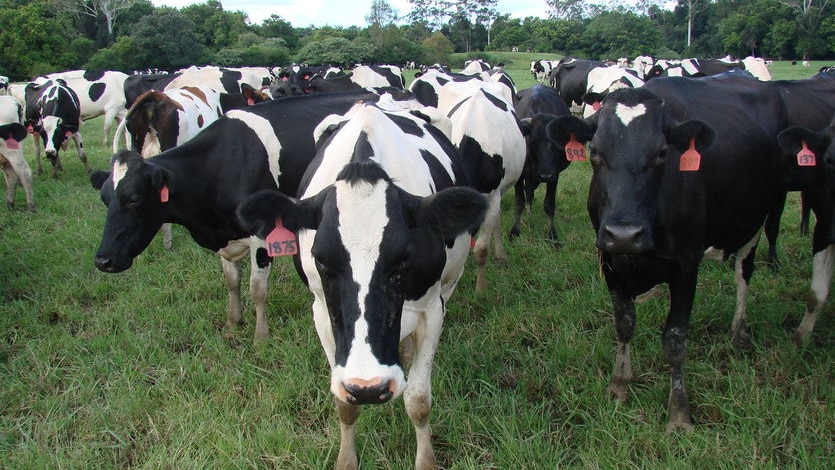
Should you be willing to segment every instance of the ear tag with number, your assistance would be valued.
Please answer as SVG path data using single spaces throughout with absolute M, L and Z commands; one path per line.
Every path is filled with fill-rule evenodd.
M 574 133 L 571 133 L 569 142 L 565 145 L 565 149 L 566 159 L 569 161 L 586 161 L 585 151 L 585 147 L 578 141 L 577 141 Z
M 11 137 L 5 140 L 7 148 L 10 150 L 13 150 L 20 149 L 20 143 Z
M 797 162 L 798 166 L 816 166 L 816 155 L 809 149 L 806 141 L 804 140 L 802 143 L 802 147 L 797 154 Z
M 163 184 L 162 188 L 160 190 L 160 202 L 165 203 L 169 201 L 169 190 L 166 184 Z
M 272 257 L 281 256 L 288 256 L 298 254 L 298 244 L 295 234 L 283 226 L 282 217 L 277 217 L 275 221 L 275 227 L 268 235 L 266 239 L 268 255 Z
M 700 167 L 701 155 L 695 148 L 695 137 L 690 137 L 690 148 L 682 154 L 680 158 L 680 171 L 698 171 Z

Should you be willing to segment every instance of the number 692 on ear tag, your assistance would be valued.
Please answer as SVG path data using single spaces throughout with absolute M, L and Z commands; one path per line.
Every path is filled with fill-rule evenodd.
M 298 243 L 295 234 L 283 226 L 282 218 L 277 216 L 275 223 L 275 227 L 268 235 L 266 239 L 268 255 L 272 257 L 281 256 L 290 256 L 298 253 Z

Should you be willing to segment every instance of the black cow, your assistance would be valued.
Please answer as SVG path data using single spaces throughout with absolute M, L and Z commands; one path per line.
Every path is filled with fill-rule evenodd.
M 175 74 L 145 74 L 128 76 L 125 80 L 124 85 L 124 90 L 126 102 L 126 108 L 129 109 L 138 97 L 151 90 L 162 91 L 174 80 L 182 74 L 180 72 Z
M 828 299 L 835 258 L 835 183 L 835 148 L 832 144 L 835 136 L 835 121 L 819 132 L 803 126 L 791 126 L 779 134 L 779 142 L 785 153 L 785 163 L 792 168 L 794 179 L 803 190 L 805 205 L 815 213 L 816 221 L 812 237 L 813 266 L 810 292 L 807 299 L 805 315 L 792 337 L 796 345 L 801 346 L 809 340 L 819 314 Z
M 309 85 L 310 79 L 317 75 L 326 78 L 330 78 L 340 76 L 345 74 L 341 69 L 330 66 L 308 66 L 293 65 L 282 68 L 279 72 L 277 80 L 270 88 L 270 93 L 273 98 L 310 94 L 312 91 Z
M 686 351 L 686 339 L 700 261 L 711 254 L 726 260 L 734 254 L 738 302 L 732 330 L 736 339 L 742 334 L 738 320 L 745 317 L 748 284 L 752 274 L 755 248 L 775 192 L 779 191 L 780 153 L 775 137 L 783 125 L 781 96 L 767 83 L 727 75 L 703 79 L 669 78 L 654 79 L 641 88 L 617 90 L 606 97 L 587 132 L 595 131 L 590 146 L 593 175 L 589 191 L 588 210 L 596 234 L 602 270 L 613 302 L 618 345 L 614 368 L 608 390 L 614 397 L 625 401 L 628 383 L 633 379 L 629 346 L 635 327 L 634 297 L 665 281 L 670 289 L 670 306 L 662 342 L 671 377 L 668 431 L 692 426 L 682 367 Z M 580 139 L 585 133 L 565 127 L 560 140 L 566 142 L 571 131 Z M 585 123 L 573 117 L 561 118 L 575 126 Z
M 242 110 L 230 111 L 188 142 L 146 160 L 133 151 L 114 154 L 112 172 L 94 172 L 91 176 L 92 185 L 101 191 L 102 200 L 108 207 L 102 240 L 95 257 L 95 265 L 104 272 L 120 272 L 130 268 L 134 259 L 147 247 L 164 222 L 184 225 L 198 245 L 221 254 L 229 295 L 228 326 L 237 326 L 241 321 L 240 292 L 240 263 L 249 251 L 252 266 L 250 289 L 256 308 L 256 338 L 269 336 L 264 304 L 270 266 L 261 241 L 250 242 L 249 233 L 240 226 L 235 216 L 235 208 L 245 197 L 259 190 L 279 188 L 293 195 L 297 189 L 300 178 L 315 153 L 313 135 L 314 128 L 327 115 L 346 112 L 358 99 L 377 100 L 378 95 L 365 91 L 355 93 L 323 94 L 312 97 L 292 97 L 264 103 Z
M 589 72 L 594 69 L 600 67 L 605 67 L 606 63 L 599 61 L 564 57 L 552 71 L 549 75 L 549 84 L 556 89 L 566 105 L 570 107 L 574 104 L 579 106 L 583 104 L 582 99 L 583 95 L 587 92 L 587 81 Z
M 554 223 L 556 205 L 555 201 L 559 175 L 570 163 L 566 156 L 564 148 L 559 147 L 548 132 L 549 125 L 556 117 L 571 114 L 569 110 L 554 88 L 537 83 L 530 88 L 520 91 L 517 95 L 516 112 L 523 125 L 527 148 L 526 160 L 522 175 L 515 184 L 515 218 L 510 233 L 510 239 L 521 234 L 520 225 L 521 216 L 526 206 L 530 212 L 533 201 L 534 192 L 540 183 L 546 183 L 546 192 L 543 202 L 543 207 L 548 219 L 547 239 L 557 243 L 557 234 Z

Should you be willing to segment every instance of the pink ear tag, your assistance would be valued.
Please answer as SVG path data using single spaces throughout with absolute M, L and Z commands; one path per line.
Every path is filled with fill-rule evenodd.
M 566 159 L 569 161 L 586 161 L 585 151 L 585 147 L 578 141 L 577 141 L 574 133 L 571 133 L 569 142 L 565 145 L 565 149 Z
M 809 149 L 806 140 L 802 141 L 802 146 L 801 150 L 797 154 L 797 162 L 798 166 L 816 166 L 816 155 Z
M 601 103 L 600 101 L 596 101 L 592 103 L 592 107 L 594 111 L 598 111 L 601 107 Z
M 268 255 L 272 257 L 281 256 L 288 256 L 298 254 L 298 245 L 296 237 L 294 233 L 284 227 L 281 217 L 277 217 L 275 223 L 275 227 L 268 235 L 266 239 Z
M 20 143 L 11 137 L 5 140 L 7 148 L 10 150 L 13 150 L 20 149 Z
M 169 190 L 166 184 L 163 184 L 162 188 L 160 190 L 160 202 L 165 203 L 169 201 Z
M 700 167 L 701 155 L 695 148 L 695 137 L 690 137 L 690 148 L 682 154 L 680 158 L 680 171 L 698 171 Z
M 255 103 L 254 99 L 250 97 L 251 98 L 247 98 L 247 104 L 250 106 L 254 105 Z

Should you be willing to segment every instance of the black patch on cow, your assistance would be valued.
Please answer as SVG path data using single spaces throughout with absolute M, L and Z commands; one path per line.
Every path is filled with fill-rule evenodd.
M 353 161 L 363 161 L 373 157 L 374 151 L 368 139 L 368 134 L 363 130 L 358 137 L 355 143 L 353 154 Z
M 227 93 L 241 93 L 241 89 L 239 83 L 242 77 L 242 73 L 240 71 L 236 71 L 223 69 L 221 75 L 220 81 L 224 88 Z
M 483 150 L 479 142 L 471 137 L 465 135 L 458 147 L 472 187 L 485 194 L 490 192 L 499 187 L 505 173 L 503 162 L 503 158 L 499 155 L 487 155 Z
M 83 78 L 88 81 L 93 82 L 97 81 L 103 78 L 106 72 L 107 71 L 102 71 L 98 70 L 100 71 L 85 71 L 83 75 Z
M 388 118 L 399 127 L 403 133 L 421 137 L 425 135 L 425 131 L 421 128 L 419 124 L 410 119 L 397 115 L 391 114 L 387 114 Z
M 267 267 L 272 263 L 272 258 L 268 254 L 267 250 L 264 248 L 258 248 L 256 251 L 256 262 L 258 267 L 262 269 Z
M 106 83 L 97 82 L 92 84 L 89 88 L 88 95 L 92 102 L 96 102 L 104 93 L 106 89 Z
M 420 152 L 422 158 L 429 168 L 433 180 L 436 188 L 444 188 L 454 186 L 457 182 L 452 181 L 443 165 L 441 163 L 432 153 L 425 149 L 421 149 Z M 459 184 L 463 184 L 460 181 Z
M 500 99 L 490 93 L 485 92 L 487 91 L 482 90 L 482 92 L 492 104 L 501 110 L 506 112 L 508 109 L 507 103 Z
M 375 183 L 380 180 L 391 183 L 390 178 L 380 165 L 372 161 L 367 160 L 360 162 L 353 162 L 345 166 L 340 172 L 337 177 L 337 181 L 345 181 L 353 185 L 359 182 L 366 182 Z M 362 137 L 358 140 L 363 140 L 367 143 L 367 137 Z M 363 145 L 358 141 L 357 146 Z

